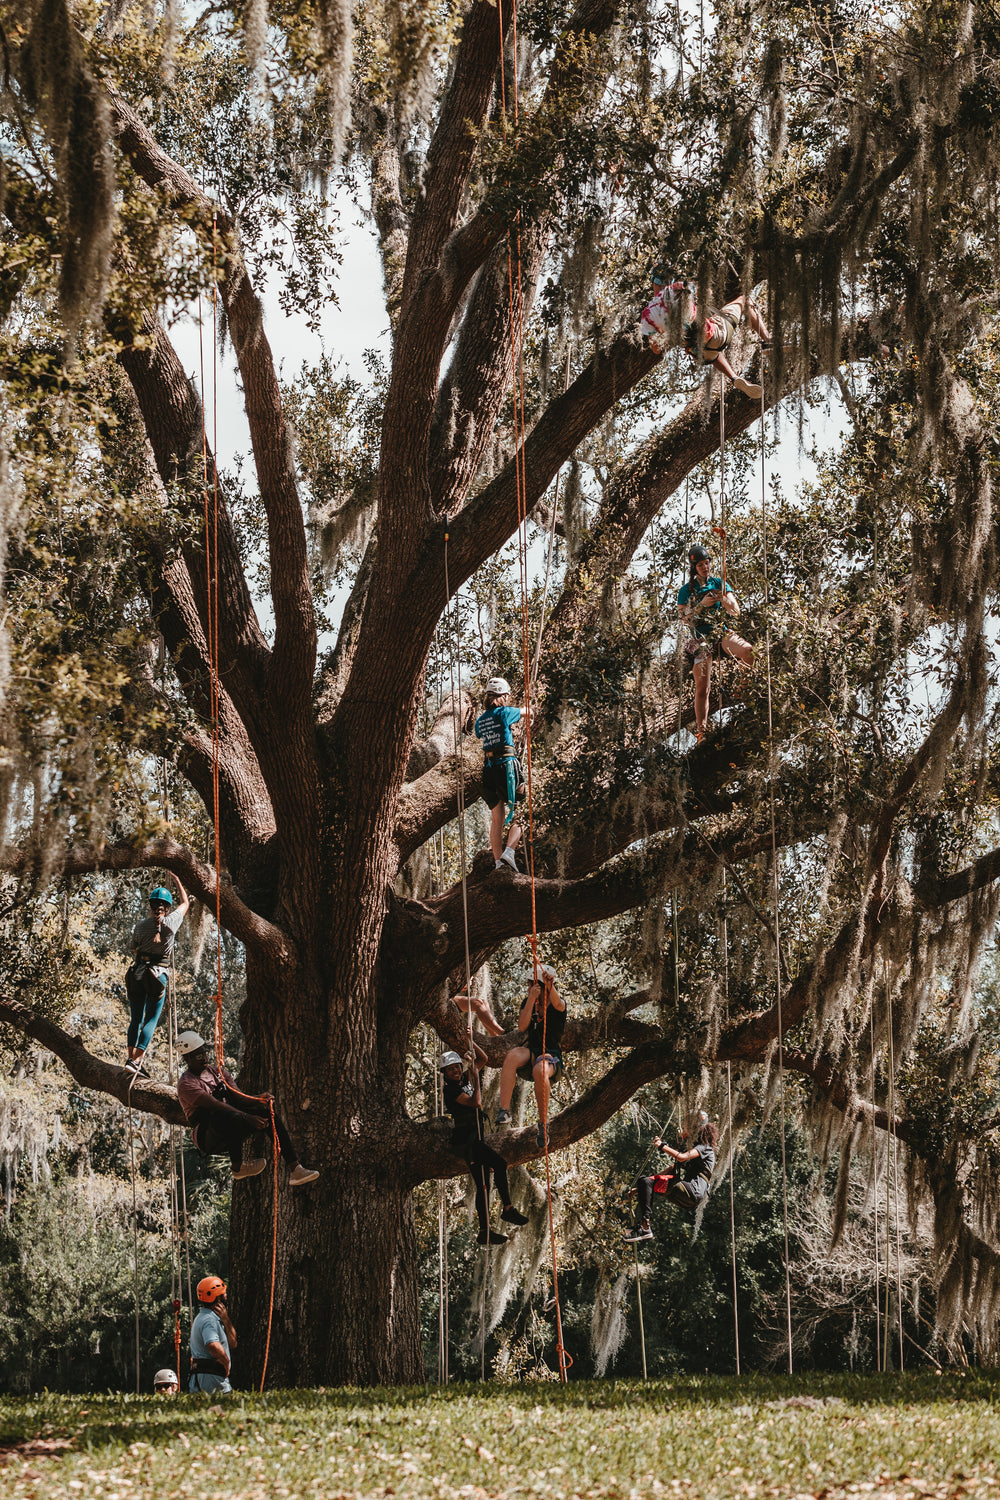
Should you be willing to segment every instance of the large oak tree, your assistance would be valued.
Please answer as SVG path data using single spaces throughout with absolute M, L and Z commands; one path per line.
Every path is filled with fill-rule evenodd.
M 440 1129 L 407 1116 L 407 1047 L 422 1022 L 452 1046 L 465 1034 L 447 987 L 481 964 L 507 939 L 614 920 L 632 923 L 634 988 L 574 1011 L 565 1045 L 599 1063 L 590 1085 L 551 1121 L 554 1152 L 596 1129 L 645 1084 L 731 1065 L 748 1086 L 770 1076 L 774 1053 L 808 1081 L 815 1118 L 850 1146 L 862 1130 L 895 1128 L 935 1206 L 947 1326 L 967 1310 L 988 1330 L 997 1271 L 987 1118 L 956 1120 L 926 1089 L 889 1114 L 886 1060 L 913 1052 L 944 974 L 952 1000 L 931 1062 L 956 1098 L 976 1065 L 968 996 L 1000 894 L 986 612 L 995 573 L 993 463 L 997 22 L 988 4 L 902 5 L 883 21 L 868 4 L 724 3 L 702 30 L 672 2 L 512 0 L 300 5 L 248 8 L 244 67 L 224 8 L 147 23 L 137 8 L 10 0 L 3 5 L 5 491 L 11 650 L 5 700 L 7 823 L 1 867 L 25 895 L 98 871 L 172 869 L 246 948 L 243 1086 L 275 1088 L 320 1180 L 306 1195 L 280 1194 L 272 1377 L 280 1382 L 404 1382 L 422 1378 L 412 1193 L 422 1181 L 463 1171 Z M 533 740 L 534 883 L 477 855 L 465 885 L 432 892 L 420 869 L 428 844 L 478 795 L 469 678 L 439 703 L 434 663 L 450 650 L 448 607 L 519 531 L 519 512 L 567 543 L 542 637 Z M 720 391 L 644 346 L 635 327 L 654 259 L 673 263 L 707 301 L 761 286 L 776 338 L 765 368 L 750 343 L 733 355 L 764 379 L 764 409 L 731 391 L 725 403 L 730 551 L 755 622 L 755 671 L 719 674 L 727 714 L 697 749 L 687 732 L 691 696 L 664 636 L 666 576 L 683 568 L 687 485 L 718 476 Z M 269 275 L 315 316 L 340 231 L 316 205 L 324 188 L 361 206 L 380 249 L 392 352 L 365 400 L 378 451 L 360 441 L 356 391 L 282 386 L 256 282 Z M 168 314 L 200 293 L 204 318 L 214 295 L 239 372 L 257 489 L 215 471 L 204 401 L 172 344 Z M 755 456 L 765 410 L 823 400 L 840 384 L 853 427 L 811 492 L 757 491 Z M 122 765 L 162 755 L 211 808 L 217 767 L 222 872 L 191 841 L 120 812 Z M 231 1236 L 235 1314 L 259 1368 L 270 1271 L 270 1192 L 257 1182 L 234 1194 Z M 11 992 L 0 1018 L 52 1049 L 79 1082 L 125 1100 L 128 1076 Z M 334 576 L 351 585 L 327 647 L 319 625 L 330 600 L 313 544 L 322 488 Z M 512 612 L 499 606 L 476 665 L 513 671 L 521 653 Z M 175 1122 L 178 1105 L 162 1084 L 137 1083 L 131 1103 Z M 537 1157 L 533 1130 L 502 1138 L 512 1164 Z M 286 251 L 269 251 L 268 226 L 281 219 Z M 911 700 L 919 673 L 933 678 L 923 707 Z M 515 1038 L 486 1043 L 494 1068 Z

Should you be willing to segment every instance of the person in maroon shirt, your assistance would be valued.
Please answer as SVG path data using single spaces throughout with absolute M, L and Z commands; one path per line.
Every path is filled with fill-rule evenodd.
M 255 1176 L 266 1168 L 266 1159 L 257 1156 L 244 1164 L 242 1158 L 244 1140 L 256 1133 L 267 1131 L 270 1125 L 273 1094 L 253 1098 L 241 1093 L 228 1071 L 210 1064 L 206 1044 L 196 1032 L 186 1031 L 178 1036 L 178 1049 L 187 1066 L 178 1081 L 178 1098 L 198 1149 L 205 1155 L 230 1154 L 234 1180 Z M 283 1121 L 275 1110 L 273 1117 L 278 1144 L 288 1166 L 290 1185 L 298 1187 L 315 1181 L 320 1173 L 302 1165 Z

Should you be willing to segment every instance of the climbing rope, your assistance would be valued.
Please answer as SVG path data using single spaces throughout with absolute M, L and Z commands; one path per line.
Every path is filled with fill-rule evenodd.
M 731 1258 L 735 1359 L 736 1375 L 741 1373 L 738 1300 L 734 1179 L 736 1150 L 733 1124 L 731 1070 L 731 1061 L 726 1062 L 727 1110 L 729 1141 L 729 1188 L 731 1232 Z M 727 1023 L 729 1018 L 729 954 L 727 869 L 724 864 L 722 874 L 722 890 L 723 912 L 722 924 L 724 1000 Z
M 470 1003 L 467 1011 L 470 1066 L 476 1072 L 476 1058 L 471 1005 L 471 961 L 468 908 L 465 809 L 464 728 L 458 715 L 458 696 L 461 690 L 461 653 L 460 634 L 461 622 L 457 592 L 452 612 L 448 550 L 449 534 L 446 528 L 444 542 L 445 620 L 454 619 L 454 629 L 448 630 L 453 735 L 457 744 L 459 757 L 458 796 L 458 817 L 460 876 L 462 899 L 465 971 L 465 993 Z M 486 1310 L 489 1265 L 489 1242 L 484 1246 L 485 1254 L 482 1295 L 480 1306 L 480 1355 L 481 1379 L 485 1380 Z M 487 1230 L 489 1236 L 490 1206 L 490 1182 L 486 1167 L 481 1163 L 479 1170 L 483 1173 Z M 482 1140 L 481 1112 L 476 1110 L 477 1139 Z
M 902 1318 L 902 1291 L 899 1211 L 898 1143 L 894 1125 L 895 1117 L 894 1076 L 895 1071 L 892 998 L 888 969 L 888 961 L 884 958 L 884 979 L 887 1005 L 889 1060 L 888 1110 L 889 1118 L 886 1160 L 886 1290 L 884 1327 L 885 1347 L 882 1365 L 884 1370 L 888 1370 L 888 1349 L 890 1326 L 890 1176 L 892 1180 L 895 1218 L 895 1250 L 897 1285 L 897 1318 L 899 1341 L 899 1369 L 901 1373 L 904 1366 L 904 1352 Z
M 878 1157 L 876 1147 L 877 1140 L 874 1113 L 876 1106 L 875 1081 L 875 1034 L 874 1001 L 870 1008 L 871 1091 L 873 1115 L 872 1126 L 872 1164 L 873 1182 L 872 1187 L 873 1219 L 874 1269 L 876 1327 L 875 1347 L 877 1372 L 882 1372 L 881 1346 L 880 1270 L 879 1249 L 878 1199 L 879 1188 L 878 1179 Z
M 216 945 L 215 1038 L 216 1065 L 221 1075 L 224 1067 L 222 939 L 221 906 L 221 782 L 219 596 L 218 377 L 218 244 L 217 215 L 212 215 L 212 442 L 213 452 L 211 501 L 208 470 L 208 437 L 205 416 L 205 369 L 200 292 L 198 300 L 199 352 L 201 384 L 202 447 L 202 473 L 206 566 L 206 632 L 208 657 L 212 760 L 212 807 L 216 896 L 215 907 Z M 278 1200 L 278 1158 L 280 1154 L 272 1099 L 245 1093 L 229 1084 L 227 1090 L 246 1100 L 268 1105 L 272 1140 L 273 1168 L 272 1245 L 269 1303 L 265 1349 L 259 1389 L 264 1390 L 272 1331 L 276 1274 Z
M 528 857 L 531 909 L 531 945 L 533 983 L 538 984 L 537 916 L 533 814 L 533 777 L 531 711 L 531 669 L 528 612 L 528 565 L 527 502 L 524 448 L 525 441 L 524 318 L 521 254 L 520 216 L 519 212 L 507 237 L 508 301 L 514 422 L 514 450 L 518 519 L 522 649 L 525 698 L 525 768 L 528 820 Z M 552 1204 L 552 1188 L 548 1133 L 548 1107 L 542 1125 L 545 1162 L 546 1186 L 560 1380 L 565 1383 L 571 1361 L 564 1348 L 558 1281 L 558 1261 Z M 518 125 L 517 0 L 511 0 L 511 35 L 513 59 L 512 100 L 515 131 Z M 501 119 L 506 140 L 507 122 L 507 99 L 503 9 L 502 0 L 498 7 L 500 46 Z M 543 991 L 542 1045 L 545 1052 L 547 1008 Z M 515 288 L 516 292 L 516 331 L 515 326 Z
M 770 582 L 766 491 L 765 398 L 762 379 L 761 386 L 761 489 L 765 623 L 765 646 L 768 742 L 768 777 L 774 913 L 775 973 L 776 987 L 782 1188 L 788 1373 L 793 1373 L 793 1353 L 789 1249 L 787 1187 L 786 1109 L 783 1052 L 782 988 L 780 928 L 780 873 L 776 835 L 776 818 L 773 773 L 773 715 L 771 653 Z
M 641 1348 L 643 1377 L 644 1381 L 648 1379 L 646 1349 L 642 1300 L 641 1291 L 641 1279 L 638 1252 L 638 1241 L 634 1244 L 635 1258 L 635 1269 Z
M 132 1207 L 133 1253 L 134 1334 L 135 1340 L 135 1377 L 136 1395 L 140 1394 L 141 1386 L 140 1359 L 140 1316 L 139 1259 L 137 1205 L 136 1174 L 134 1143 L 134 1125 L 131 1093 L 137 1074 L 134 1070 L 129 1080 L 127 1094 L 129 1151 Z

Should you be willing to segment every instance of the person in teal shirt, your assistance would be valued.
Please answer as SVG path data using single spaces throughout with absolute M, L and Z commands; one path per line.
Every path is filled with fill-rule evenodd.
M 512 727 L 528 717 L 526 709 L 509 706 L 511 688 L 504 678 L 494 677 L 486 683 L 484 709 L 475 722 L 475 735 L 483 741 L 484 757 L 482 796 L 491 810 L 490 839 L 496 870 L 507 868 L 517 874 L 514 850 L 521 836 L 521 825 L 513 820 L 517 801 L 523 799 L 524 777 L 513 743 Z
M 740 607 L 732 588 L 719 576 L 710 574 L 711 553 L 703 547 L 695 544 L 689 551 L 690 577 L 677 593 L 679 617 L 692 631 L 685 648 L 693 661 L 695 718 L 698 744 L 706 733 L 713 657 L 718 646 L 746 666 L 753 665 L 754 655 L 751 645 L 730 630 L 728 620 L 739 617 Z

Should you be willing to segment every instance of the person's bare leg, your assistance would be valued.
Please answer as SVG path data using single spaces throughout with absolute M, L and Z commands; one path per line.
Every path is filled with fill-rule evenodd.
M 720 353 L 713 362 L 715 366 L 723 376 L 727 378 L 743 393 L 754 400 L 760 400 L 762 395 L 762 387 L 746 380 L 743 376 L 736 373 L 724 354 Z
M 706 732 L 711 678 L 711 658 L 705 661 L 694 663 L 694 705 L 696 726 L 699 736 Z
M 764 340 L 769 340 L 771 336 L 755 304 L 750 300 L 740 298 L 743 308 L 743 316 L 757 336 Z
M 454 1002 L 462 1013 L 467 1015 L 471 1012 L 476 1016 L 484 1030 L 490 1035 L 497 1036 L 504 1034 L 504 1030 L 494 1015 L 488 1002 L 480 997 L 460 994 L 453 997 Z
M 723 638 L 722 646 L 727 653 L 745 666 L 752 666 L 754 659 L 754 652 L 749 643 L 734 635 L 728 635 Z
M 534 1088 L 539 1119 L 543 1126 L 547 1123 L 550 1090 L 551 1064 L 546 1061 L 537 1063 L 533 1075 Z
M 501 1070 L 500 1093 L 500 1108 L 505 1111 L 509 1111 L 518 1069 L 530 1060 L 530 1053 L 528 1048 L 523 1046 L 510 1049 L 504 1059 Z
M 507 832 L 506 844 L 506 848 L 515 849 L 520 841 L 522 834 L 522 828 L 516 818 L 511 824 Z

